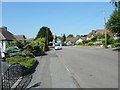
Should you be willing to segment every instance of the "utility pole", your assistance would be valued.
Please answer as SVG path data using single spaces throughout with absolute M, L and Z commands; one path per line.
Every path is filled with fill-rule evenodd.
M 105 35 L 105 48 L 107 48 L 107 36 L 106 23 L 106 11 L 104 9 L 104 23 Z

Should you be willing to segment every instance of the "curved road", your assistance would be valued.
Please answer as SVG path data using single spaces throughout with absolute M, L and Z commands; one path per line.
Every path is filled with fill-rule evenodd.
M 47 52 L 47 55 L 41 57 L 37 57 L 38 60 L 41 60 L 38 62 L 40 62 L 36 69 L 35 73 L 33 74 L 33 78 L 31 82 L 28 87 L 29 88 L 118 88 L 118 51 L 112 51 L 112 49 L 95 48 L 81 47 L 74 47 L 70 46 L 68 47 L 63 47 L 63 49 L 61 50 L 56 50 L 56 51 L 53 49 Z

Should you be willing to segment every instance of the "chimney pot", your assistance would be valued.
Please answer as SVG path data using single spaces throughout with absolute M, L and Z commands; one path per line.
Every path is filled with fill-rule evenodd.
M 7 30 L 7 27 L 3 26 L 2 29 L 3 30 Z

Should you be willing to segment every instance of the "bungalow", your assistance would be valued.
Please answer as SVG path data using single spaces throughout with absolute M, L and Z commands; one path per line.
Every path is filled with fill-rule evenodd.
M 6 46 L 8 42 L 9 41 L 13 41 L 14 39 L 17 40 L 21 40 L 25 38 L 25 36 L 23 35 L 13 35 L 11 32 L 7 31 L 7 27 L 1 27 L 0 30 L 0 47 L 1 57 L 5 57 L 3 52 L 6 50 Z
M 26 39 L 25 35 L 13 35 L 16 40 L 22 40 Z
M 105 34 L 107 30 L 107 33 L 111 34 L 113 33 L 109 30 L 102 29 L 98 29 L 96 30 L 92 30 L 92 32 L 91 32 L 86 36 L 86 40 L 91 40 L 94 36 L 96 34 Z
M 84 40 L 82 38 L 74 37 L 69 37 L 71 38 L 66 38 L 66 42 L 65 40 L 66 45 L 68 45 L 81 42 Z

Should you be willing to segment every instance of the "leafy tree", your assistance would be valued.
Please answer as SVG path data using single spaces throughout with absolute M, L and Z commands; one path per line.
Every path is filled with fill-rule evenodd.
M 39 38 L 44 38 L 48 39 L 48 43 L 49 42 L 53 41 L 53 36 L 51 31 L 50 28 L 44 26 L 41 28 L 40 29 L 37 35 L 36 39 Z
M 76 37 L 80 38 L 80 35 L 76 35 Z
M 81 37 L 86 37 L 88 35 L 81 35 Z
M 66 35 L 64 33 L 62 37 L 62 42 L 64 43 L 66 40 Z
M 66 37 L 74 37 L 74 35 L 72 34 L 70 34 Z
M 45 45 L 45 50 L 48 50 L 48 43 L 53 41 L 53 36 L 51 31 L 50 28 L 44 26 L 41 28 L 40 29 L 37 35 L 36 39 L 41 38 L 46 38 Z
M 118 11 L 116 10 L 115 9 L 113 13 L 110 17 L 110 18 L 106 24 L 106 28 L 111 30 L 112 32 L 117 33 L 118 36 L 120 36 L 120 16 L 118 16 Z

